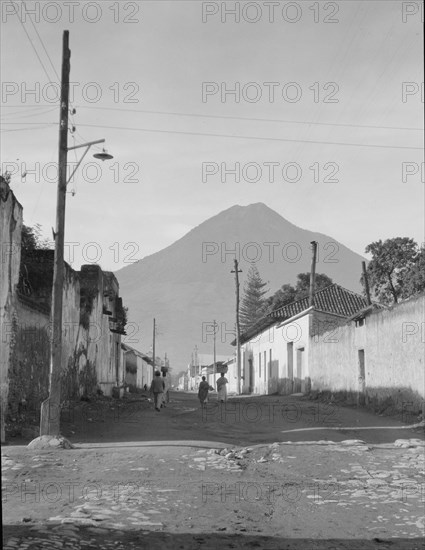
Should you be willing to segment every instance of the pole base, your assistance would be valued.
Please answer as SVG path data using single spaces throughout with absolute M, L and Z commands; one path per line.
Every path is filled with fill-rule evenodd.
M 50 450 L 57 449 L 72 449 L 75 447 L 64 437 L 59 435 L 59 436 L 42 435 L 32 440 L 27 446 L 28 449 L 35 450 L 39 450 L 46 449 Z

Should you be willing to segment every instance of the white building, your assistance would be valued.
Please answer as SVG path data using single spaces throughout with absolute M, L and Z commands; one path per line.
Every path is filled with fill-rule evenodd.
M 310 391 L 311 382 L 309 364 L 311 340 L 326 330 L 328 331 L 343 324 L 353 315 L 367 306 L 367 302 L 365 298 L 336 284 L 332 284 L 314 294 L 314 306 L 310 307 L 308 297 L 292 302 L 277 309 L 262 319 L 250 329 L 241 335 L 241 354 L 242 392 L 260 394 L 290 394 Z

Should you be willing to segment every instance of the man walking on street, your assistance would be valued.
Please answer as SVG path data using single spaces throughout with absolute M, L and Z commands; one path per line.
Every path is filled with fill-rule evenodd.
M 150 391 L 151 395 L 153 394 L 154 398 L 154 402 L 155 410 L 160 411 L 161 404 L 165 387 L 165 383 L 161 378 L 159 371 L 156 371 L 154 379 L 152 381 Z

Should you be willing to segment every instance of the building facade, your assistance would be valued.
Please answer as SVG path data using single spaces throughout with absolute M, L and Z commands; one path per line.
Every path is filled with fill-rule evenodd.
M 311 353 L 311 343 L 318 333 L 326 328 L 333 330 L 344 323 L 355 313 L 367 306 L 367 302 L 363 297 L 336 284 L 332 285 L 316 293 L 314 299 L 314 306 L 310 307 L 308 297 L 298 300 L 277 309 L 261 320 L 248 331 L 241 336 L 242 393 L 267 394 L 292 394 L 309 392 L 311 385 L 310 359 Z

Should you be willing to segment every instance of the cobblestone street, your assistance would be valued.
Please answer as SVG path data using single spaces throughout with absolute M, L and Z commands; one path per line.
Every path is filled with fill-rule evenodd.
M 8 549 L 93 548 L 179 548 L 183 549 L 244 548 L 296 549 L 363 548 L 423 549 L 425 492 L 424 475 L 424 441 L 419 432 L 414 438 L 410 432 L 406 438 L 376 445 L 359 439 L 302 441 L 280 441 L 239 446 L 210 441 L 134 442 L 74 443 L 75 449 L 31 450 L 23 446 L 4 447 L 2 453 L 4 547 Z M 165 413 L 171 417 L 184 407 L 177 399 Z M 162 411 L 158 426 L 169 421 Z M 194 407 L 185 406 L 189 414 Z

